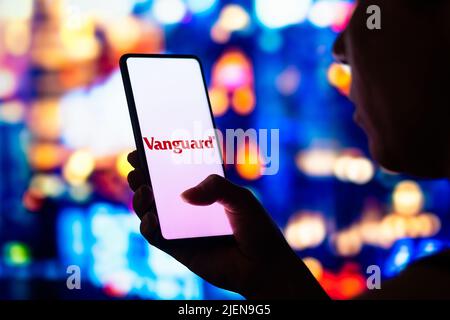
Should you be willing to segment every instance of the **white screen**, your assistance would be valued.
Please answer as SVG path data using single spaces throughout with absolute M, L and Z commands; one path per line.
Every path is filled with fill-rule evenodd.
M 217 203 L 207 206 L 195 206 L 185 203 L 180 196 L 183 191 L 196 185 L 211 174 L 223 175 L 223 168 L 220 162 L 220 153 L 215 135 L 200 66 L 197 59 L 191 58 L 129 57 L 126 63 L 128 70 L 141 132 L 159 220 L 163 237 L 167 239 L 175 239 L 227 235 L 233 233 L 223 207 Z

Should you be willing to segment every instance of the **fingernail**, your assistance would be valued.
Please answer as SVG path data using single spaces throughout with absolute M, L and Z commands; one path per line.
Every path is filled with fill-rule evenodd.
M 187 201 L 186 192 L 185 190 L 184 193 L 183 191 L 180 195 L 183 201 Z
M 184 201 L 188 202 L 190 197 L 190 195 L 192 192 L 194 188 L 189 188 L 191 189 L 188 189 L 181 193 L 181 197 Z

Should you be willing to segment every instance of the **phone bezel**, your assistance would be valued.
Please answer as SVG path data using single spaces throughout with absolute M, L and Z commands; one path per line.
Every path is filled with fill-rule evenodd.
M 150 174 L 148 168 L 142 136 L 138 117 L 133 93 L 127 65 L 127 58 L 151 58 L 184 59 L 194 59 L 199 65 L 206 97 L 207 97 L 208 107 L 214 130 L 217 128 L 213 114 L 209 97 L 202 64 L 200 60 L 197 56 L 189 54 L 155 54 L 133 53 L 128 53 L 121 56 L 119 64 L 125 91 L 135 141 L 137 150 L 139 156 L 139 160 L 145 169 L 145 180 L 153 191 Z M 206 245 L 211 245 L 211 241 L 215 242 L 224 242 L 228 243 L 234 240 L 234 235 L 227 235 L 209 236 L 188 238 L 170 239 L 165 239 L 160 229 L 161 241 L 172 244 L 180 244 L 187 245 L 191 244 L 196 245 L 203 243 Z M 223 176 L 226 177 L 222 149 L 219 143 L 220 155 L 222 159 L 222 168 Z M 156 207 L 155 208 L 156 215 L 158 215 Z

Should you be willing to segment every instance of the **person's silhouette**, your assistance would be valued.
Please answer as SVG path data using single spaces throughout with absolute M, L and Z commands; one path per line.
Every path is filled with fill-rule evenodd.
M 334 55 L 340 62 L 349 64 L 352 70 L 352 84 L 350 97 L 356 106 L 355 119 L 368 135 L 371 154 L 382 166 L 390 170 L 428 178 L 450 178 L 450 134 L 449 117 L 450 91 L 448 87 L 450 66 L 450 2 L 438 0 L 431 1 L 389 0 L 366 1 L 360 0 L 357 5 L 349 25 L 335 43 Z M 204 279 L 217 286 L 237 292 L 248 298 L 276 298 L 327 299 L 328 297 L 300 259 L 291 249 L 270 217 L 251 192 L 219 176 L 210 176 L 198 185 L 182 193 L 183 199 L 193 205 L 208 205 L 217 201 L 224 206 L 233 228 L 236 243 L 227 245 L 190 248 L 165 247 L 161 241 L 151 188 L 145 183 L 136 152 L 129 154 L 129 161 L 135 169 L 128 176 L 129 185 L 135 192 L 133 201 L 134 209 L 141 220 L 141 232 L 150 243 L 165 251 Z M 395 279 L 383 284 L 382 289 L 367 292 L 361 298 L 450 298 L 450 252 L 446 251 L 413 264 Z M 367 16 L 366 9 L 371 4 L 379 5 L 382 15 L 382 24 L 380 30 L 369 30 L 366 25 Z

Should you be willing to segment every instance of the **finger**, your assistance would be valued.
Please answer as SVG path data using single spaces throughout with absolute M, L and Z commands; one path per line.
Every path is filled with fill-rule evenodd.
M 209 205 L 215 202 L 221 203 L 229 212 L 238 212 L 244 210 L 250 206 L 253 205 L 256 200 L 251 192 L 247 189 L 236 185 L 223 177 L 214 174 L 207 177 L 206 179 L 196 186 L 185 191 L 181 194 L 182 198 L 187 202 L 194 205 Z
M 135 151 L 130 152 L 127 157 L 128 162 L 135 168 L 141 167 L 140 166 L 139 157 L 137 151 L 138 150 L 133 150 Z
M 140 187 L 144 185 L 146 185 L 145 176 L 143 172 L 139 169 L 131 170 L 127 177 L 127 180 L 130 187 L 134 192 Z
M 133 197 L 133 207 L 136 213 L 141 220 L 142 218 L 146 212 L 151 212 L 155 213 L 156 212 L 155 208 L 155 204 L 152 191 L 151 190 L 148 186 L 144 185 L 143 184 L 136 192 Z
M 140 228 L 141 233 L 148 242 L 152 245 L 172 256 L 179 261 L 185 264 L 189 263 L 188 262 L 188 257 L 192 255 L 190 253 L 192 248 L 186 248 L 180 243 L 175 244 L 167 242 L 162 235 L 160 226 L 158 218 L 156 212 L 146 212 L 142 217 Z
M 141 223 L 140 226 L 140 231 L 141 233 L 149 243 L 159 248 L 161 248 L 161 241 L 162 237 L 161 236 L 159 224 L 156 214 L 153 212 L 146 212 L 142 217 Z

